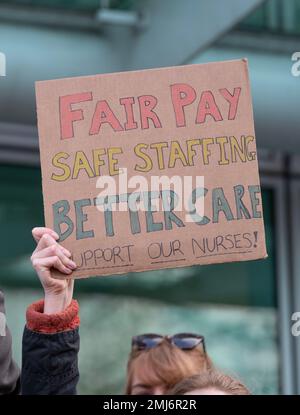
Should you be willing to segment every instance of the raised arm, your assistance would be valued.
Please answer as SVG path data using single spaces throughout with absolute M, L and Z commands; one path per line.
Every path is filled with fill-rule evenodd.
M 57 243 L 58 235 L 49 228 L 34 228 L 32 232 L 37 246 L 31 257 L 32 264 L 39 278 L 44 290 L 44 299 L 36 302 L 28 307 L 26 315 L 26 325 L 23 336 L 21 390 L 22 394 L 75 394 L 79 376 L 78 367 L 79 335 L 78 330 L 79 326 L 78 303 L 72 299 L 74 283 L 72 279 L 59 280 L 52 277 L 51 270 L 54 268 L 67 275 L 71 274 L 77 265 L 70 259 L 71 253 Z

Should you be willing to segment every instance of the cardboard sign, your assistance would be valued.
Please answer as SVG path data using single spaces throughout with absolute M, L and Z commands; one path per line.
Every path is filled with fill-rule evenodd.
M 71 277 L 82 277 L 224 262 L 250 260 L 266 257 L 265 239 L 252 107 L 247 65 L 247 60 L 223 62 L 36 82 L 38 124 L 46 226 L 55 230 L 60 236 L 60 243 L 70 250 L 78 267 Z

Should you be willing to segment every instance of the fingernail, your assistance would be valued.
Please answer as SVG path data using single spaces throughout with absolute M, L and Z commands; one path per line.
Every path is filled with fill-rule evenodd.
M 65 272 L 69 274 L 72 273 L 72 270 L 68 268 L 65 268 L 66 271 Z
M 78 267 L 77 266 L 75 262 L 70 260 L 69 263 L 70 268 L 74 269 Z
M 55 240 L 59 239 L 59 235 L 55 232 L 53 230 L 51 234 L 54 238 L 55 239 L 57 239 Z

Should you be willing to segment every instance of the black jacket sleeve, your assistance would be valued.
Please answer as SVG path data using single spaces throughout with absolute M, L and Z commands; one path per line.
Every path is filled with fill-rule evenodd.
M 21 393 L 24 395 L 72 395 L 76 394 L 76 388 L 79 378 L 78 364 L 79 338 L 79 329 L 70 330 L 51 334 L 45 334 L 32 331 L 25 327 L 23 337 L 22 365 L 21 386 Z
M 0 292 L 0 395 L 9 394 L 15 394 L 19 393 L 19 380 L 20 372 L 18 367 L 12 358 L 12 340 L 11 335 L 6 323 L 6 319 L 4 303 L 4 296 L 1 290 Z

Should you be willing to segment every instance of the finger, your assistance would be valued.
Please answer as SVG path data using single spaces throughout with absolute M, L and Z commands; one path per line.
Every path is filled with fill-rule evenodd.
M 45 232 L 39 241 L 35 251 L 34 252 L 34 253 L 39 251 L 49 246 L 56 245 L 58 245 L 58 243 L 56 241 L 50 234 L 46 233 Z M 61 245 L 59 245 L 62 250 L 66 256 L 71 257 L 71 253 L 65 248 Z
M 64 247 L 62 245 L 58 244 L 59 246 L 67 257 L 72 257 L 72 256 L 71 252 Z
M 42 271 L 48 271 L 52 268 L 54 268 L 65 274 L 71 274 L 72 270 L 64 265 L 58 256 L 51 256 L 53 257 L 41 258 L 37 258 L 33 260 L 33 265 L 37 272 Z
M 76 267 L 76 263 L 66 256 L 63 251 L 62 247 L 58 244 L 57 243 L 52 245 L 51 245 L 41 250 L 37 251 L 33 254 L 32 259 L 39 258 L 45 258 L 54 256 L 58 256 L 64 265 L 71 269 L 75 269 Z
M 42 227 L 36 227 L 32 229 L 32 235 L 36 242 L 38 243 L 38 242 L 42 237 L 44 234 L 48 234 L 52 236 L 55 240 L 59 239 L 59 237 L 57 233 L 51 229 L 50 228 Z
M 44 233 L 41 237 L 37 244 L 37 246 L 35 250 L 35 252 L 38 252 L 43 249 L 49 246 L 54 245 L 57 243 L 55 239 L 48 233 Z

